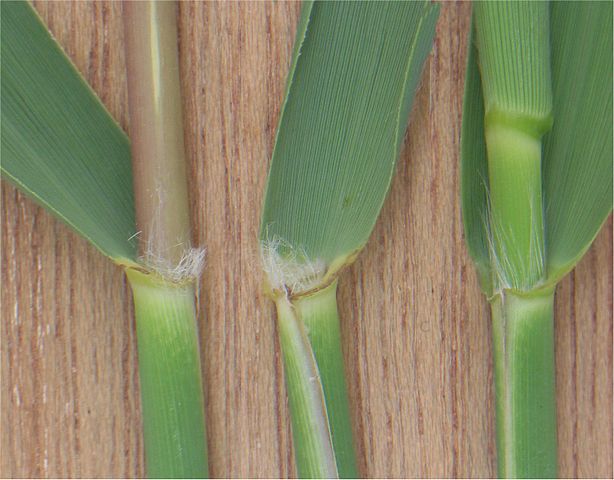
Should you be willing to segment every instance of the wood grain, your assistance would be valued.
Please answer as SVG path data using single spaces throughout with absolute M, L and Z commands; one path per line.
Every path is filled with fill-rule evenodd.
M 339 295 L 343 336 L 360 471 L 366 477 L 492 477 L 495 473 L 495 457 L 489 313 L 463 245 L 459 200 L 458 151 L 469 4 L 444 3 L 433 51 L 425 69 L 393 187 L 369 244 L 353 268 L 341 279 Z M 180 3 L 180 54 L 194 241 L 208 248 L 207 268 L 200 289 L 200 323 L 211 472 L 216 477 L 292 477 L 294 473 L 287 403 L 272 306 L 262 294 L 257 250 L 257 231 L 269 160 L 300 7 L 297 3 L 186 3 Z M 0 477 L 143 477 L 144 471 L 134 324 L 130 294 L 122 273 L 77 236 L 4 182 L 2 196 L 1 448 Z M 612 477 L 612 222 L 611 218 L 584 260 L 558 289 L 556 300 L 556 347 L 560 460 L 562 477 Z M 128 129 L 120 2 L 35 3 L 52 32 L 123 127 Z

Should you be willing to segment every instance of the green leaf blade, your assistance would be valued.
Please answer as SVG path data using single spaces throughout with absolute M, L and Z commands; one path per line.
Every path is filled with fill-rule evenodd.
M 321 2 L 310 6 L 308 22 L 298 58 L 295 62 L 281 119 L 269 177 L 260 235 L 263 242 L 280 239 L 287 250 L 302 251 L 309 259 L 319 259 L 329 264 L 351 255 L 365 244 L 375 223 L 388 189 L 405 128 L 410 105 L 422 66 L 431 45 L 438 8 L 426 2 L 394 2 L 383 4 L 340 2 Z
M 552 130 L 545 138 L 543 168 L 546 223 L 546 242 L 548 281 L 555 282 L 573 268 L 588 248 L 612 209 L 613 148 L 612 125 L 613 106 L 612 89 L 612 11 L 610 2 L 554 2 L 551 13 L 553 95 L 555 123 Z
M 2 174 L 85 237 L 106 255 L 119 261 L 126 260 L 133 261 L 136 257 L 136 250 L 131 238 L 136 233 L 129 141 L 50 35 L 32 8 L 25 2 L 1 2 L 1 56 L 2 60 L 1 79 L 1 124 Z
M 470 40 L 466 74 L 461 135 L 461 206 L 465 240 L 469 254 L 476 265 L 482 289 L 489 297 L 492 291 L 489 246 L 488 176 L 488 167 L 486 147 L 484 135 L 484 103 L 479 69 L 477 61 L 477 52 L 474 43 Z

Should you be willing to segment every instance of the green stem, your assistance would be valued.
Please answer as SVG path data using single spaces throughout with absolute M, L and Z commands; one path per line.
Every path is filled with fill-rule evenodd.
M 344 368 L 344 363 L 336 298 L 337 280 L 334 283 L 312 295 L 301 297 L 294 301 L 295 308 L 305 327 L 317 364 L 324 393 L 337 467 L 340 478 L 354 478 L 358 476 L 351 424 L 351 421 Z
M 140 262 L 145 270 L 156 272 L 149 275 L 128 269 L 127 274 L 132 286 L 135 305 L 147 473 L 148 477 L 208 477 L 200 359 L 194 307 L 195 279 L 200 273 L 200 252 L 191 249 L 189 211 L 184 151 L 175 2 L 126 2 L 124 6 L 124 26 L 126 45 L 126 66 L 128 82 L 136 215 L 139 237 Z
M 518 296 L 507 292 L 496 297 L 491 304 L 493 324 L 497 429 L 498 473 L 501 478 L 555 478 L 557 473 L 556 411 L 554 376 L 555 375 L 553 317 L 554 291 L 536 296 Z
M 337 478 L 338 474 L 332 444 L 323 390 L 315 358 L 304 327 L 288 297 L 282 296 L 276 300 L 279 336 L 283 354 L 287 388 L 291 413 L 295 456 L 299 478 Z
M 525 2 L 504 1 L 500 2 L 474 2 L 477 47 L 484 98 L 485 115 L 484 126 L 488 160 L 488 184 L 490 215 L 491 263 L 496 276 L 494 286 L 497 291 L 507 289 L 529 292 L 543 279 L 545 261 L 541 166 L 541 137 L 552 127 L 552 95 L 550 65 L 549 9 L 547 2 Z
M 494 270 L 499 277 L 495 279 L 495 284 L 500 288 L 528 291 L 540 281 L 544 274 L 544 238 L 541 165 L 541 140 L 515 126 L 500 122 L 486 122 L 485 132 L 488 157 L 489 189 L 490 197 L 490 223 L 494 250 L 493 254 Z
M 283 352 L 292 422 L 297 470 L 301 478 L 323 477 L 330 478 L 356 478 L 358 474 L 354 449 L 349 406 L 345 376 L 336 298 L 337 280 L 330 285 L 315 293 L 292 299 L 283 296 L 276 299 L 280 339 Z
M 204 478 L 208 477 L 204 415 L 204 407 L 198 336 L 195 317 L 193 284 L 176 285 L 162 280 L 158 276 L 145 274 L 133 269 L 127 269 L 127 275 L 133 291 L 137 331 L 143 426 L 146 457 L 146 470 L 149 478 Z

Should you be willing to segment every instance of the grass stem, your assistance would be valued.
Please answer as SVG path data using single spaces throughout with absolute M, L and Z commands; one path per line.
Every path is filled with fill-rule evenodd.
M 521 291 L 528 291 L 542 279 L 544 274 L 544 238 L 541 165 L 541 141 L 517 128 L 503 124 L 487 125 L 485 131 L 488 159 L 489 191 L 493 251 L 491 252 L 496 278 L 494 282 L 500 288 L 509 288 Z
M 276 300 L 278 315 L 279 332 L 284 358 L 291 413 L 298 474 L 302 478 L 324 477 L 329 478 L 357 478 L 358 474 L 353 439 L 345 375 L 336 297 L 337 280 L 330 285 L 316 292 L 293 299 L 282 296 Z
M 541 164 L 542 136 L 552 127 L 552 95 L 550 65 L 549 26 L 549 6 L 544 2 L 509 2 L 477 2 L 474 6 L 476 35 L 485 106 L 484 128 L 488 159 L 489 191 L 490 201 L 491 261 L 496 278 L 494 284 L 496 290 L 511 289 L 527 292 L 543 280 L 545 259 Z
M 305 327 L 318 368 L 323 389 L 339 477 L 344 478 L 354 478 L 358 476 L 346 382 L 344 372 L 344 362 L 341 344 L 340 328 L 336 296 L 337 286 L 336 282 L 312 295 L 300 297 L 294 302 L 298 315 Z
M 532 296 L 517 296 L 509 293 L 497 296 L 491 304 L 493 324 L 497 429 L 498 473 L 500 478 L 555 478 L 557 474 L 557 453 L 554 342 L 553 317 L 554 291 Z
M 291 413 L 295 455 L 299 478 L 337 478 L 338 474 L 327 415 L 327 411 L 323 389 L 317 363 L 304 326 L 295 308 L 285 295 L 276 299 L 279 336 L 283 354 L 287 388 Z
M 171 266 L 179 263 L 190 245 L 190 224 L 184 149 L 181 92 L 180 88 L 176 16 L 176 3 L 168 1 L 124 2 L 124 24 L 130 115 L 130 136 L 132 144 L 133 168 L 137 226 L 140 232 L 140 254 L 149 263 Z
M 146 1 L 124 3 L 124 28 L 126 40 L 126 61 L 128 82 L 136 215 L 139 238 L 139 260 L 148 274 L 128 268 L 127 272 L 133 291 L 136 317 L 147 474 L 151 477 L 183 478 L 207 476 L 206 442 L 201 368 L 195 312 L 195 285 L 201 269 L 203 252 L 191 248 L 191 234 L 183 135 L 175 2 Z
M 137 330 L 140 384 L 147 474 L 149 478 L 202 478 L 208 476 L 203 395 L 198 338 L 195 317 L 193 284 L 179 285 L 167 282 L 154 275 L 142 273 L 133 269 L 128 269 L 127 274 L 133 293 Z

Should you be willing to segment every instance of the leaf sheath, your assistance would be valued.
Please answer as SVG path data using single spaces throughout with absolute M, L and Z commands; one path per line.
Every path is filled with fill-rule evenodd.
M 127 269 L 127 274 L 133 293 L 137 331 L 137 340 L 146 465 L 146 470 L 148 478 L 204 478 L 208 476 L 203 392 L 202 387 L 198 333 L 194 305 L 194 287 L 190 284 L 181 286 L 161 280 L 154 275 L 147 275 L 133 269 Z
M 522 297 L 509 294 L 497 297 L 491 304 L 492 311 L 497 419 L 497 434 L 498 468 L 500 478 L 555 478 L 557 474 L 557 453 L 554 345 L 553 310 L 554 296 L 553 291 L 539 296 Z

